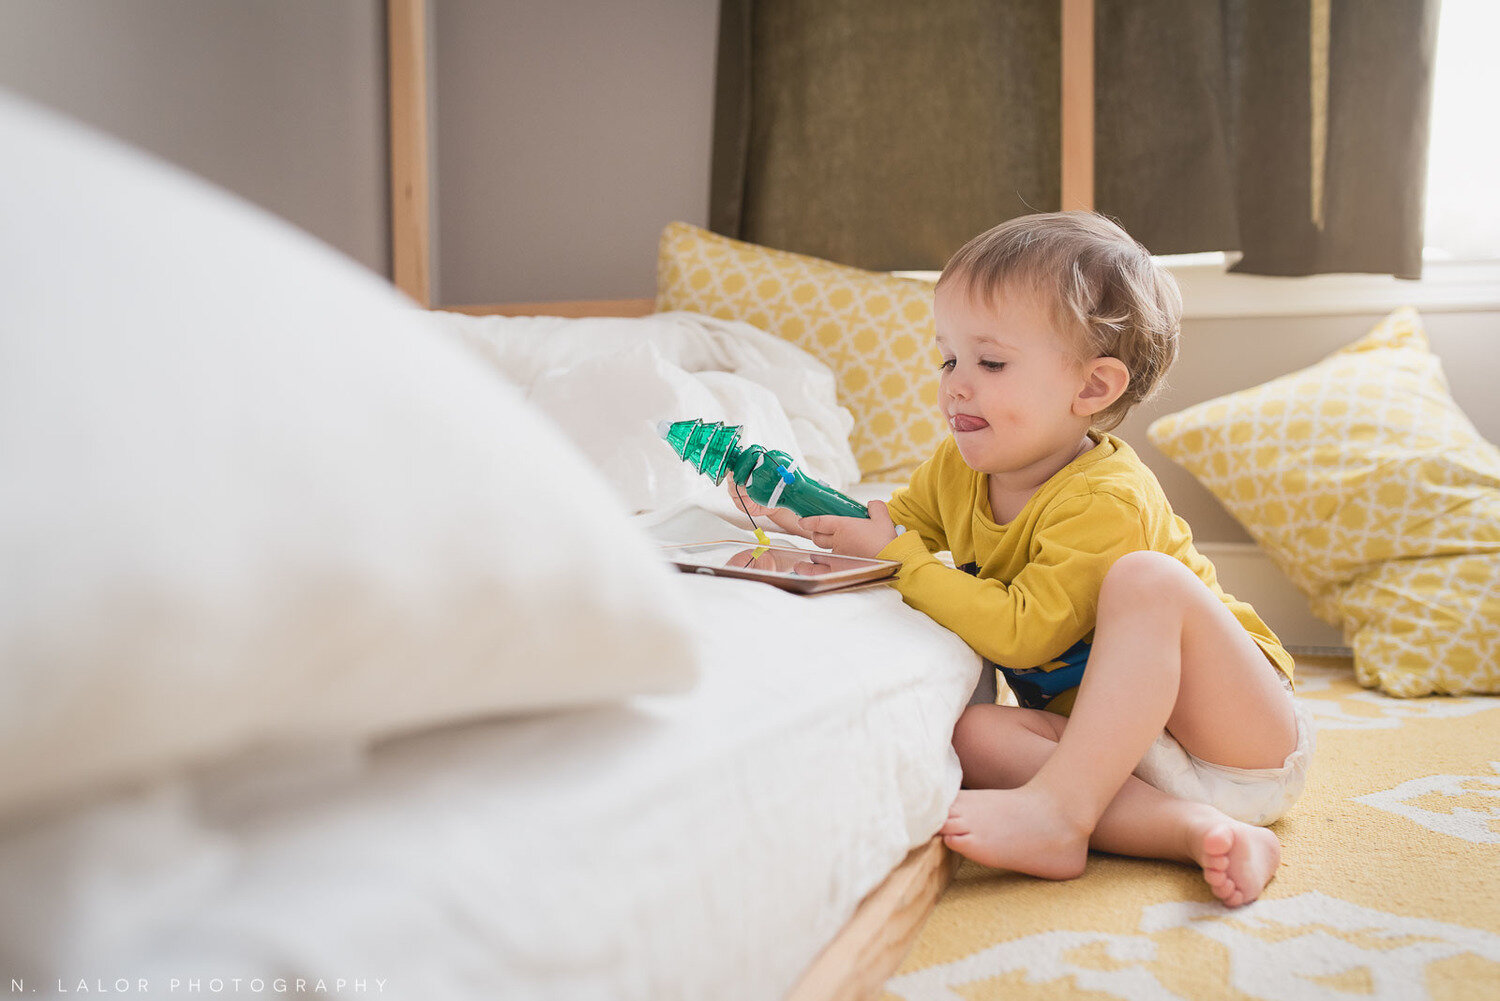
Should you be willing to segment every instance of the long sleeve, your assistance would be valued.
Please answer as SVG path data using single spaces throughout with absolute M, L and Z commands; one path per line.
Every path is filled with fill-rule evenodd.
M 896 491 L 888 503 L 887 510 L 894 523 L 920 538 L 927 553 L 946 551 L 949 547 L 948 537 L 943 525 L 940 498 L 942 475 L 938 458 L 934 457 L 917 468 L 907 486 Z
M 1087 494 L 1064 497 L 1041 512 L 1030 538 L 1025 566 L 1008 581 L 953 569 L 934 558 L 922 538 L 903 533 L 879 555 L 903 563 L 895 584 L 906 602 L 961 636 L 976 652 L 992 662 L 1020 670 L 1047 663 L 1093 631 L 1100 587 L 1107 570 L 1121 554 L 1149 547 L 1141 513 L 1131 502 L 1110 494 Z

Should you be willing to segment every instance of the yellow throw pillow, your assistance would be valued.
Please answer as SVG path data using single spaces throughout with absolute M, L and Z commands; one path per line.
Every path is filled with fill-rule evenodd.
M 1438 359 L 1431 354 L 1416 311 L 1400 308 L 1360 340 L 1306 369 L 1159 419 L 1147 432 L 1156 446 L 1195 475 L 1246 528 L 1284 571 L 1309 595 L 1315 613 L 1344 629 L 1361 683 L 1397 696 L 1500 692 L 1500 451 L 1484 440 L 1451 398 Z
M 886 275 L 726 238 L 676 221 L 665 228 L 659 247 L 657 311 L 682 310 L 747 322 L 796 344 L 830 367 L 836 378 L 840 403 L 851 411 L 855 424 L 849 440 L 864 479 L 902 479 L 930 455 L 948 433 L 937 406 L 938 365 L 930 283 Z

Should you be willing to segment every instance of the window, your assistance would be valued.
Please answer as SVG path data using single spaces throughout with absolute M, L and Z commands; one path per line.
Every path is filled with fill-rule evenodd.
M 1495 58 L 1495 39 L 1500 36 L 1500 5 L 1490 0 L 1442 0 L 1437 44 L 1425 213 L 1425 255 L 1429 261 L 1500 259 L 1500 194 L 1495 190 L 1500 173 L 1500 131 L 1493 126 L 1496 102 L 1500 100 L 1500 59 Z

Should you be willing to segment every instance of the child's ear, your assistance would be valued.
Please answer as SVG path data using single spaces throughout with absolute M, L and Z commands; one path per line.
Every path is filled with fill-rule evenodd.
M 1117 401 L 1129 385 L 1130 377 L 1127 367 L 1121 360 L 1111 357 L 1099 357 L 1085 363 L 1083 381 L 1073 404 L 1073 413 L 1078 416 L 1092 416 L 1104 410 Z

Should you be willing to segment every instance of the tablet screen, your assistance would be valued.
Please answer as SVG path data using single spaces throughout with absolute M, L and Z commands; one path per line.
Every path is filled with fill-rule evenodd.
M 890 577 L 899 569 L 900 564 L 892 561 L 843 556 L 822 551 L 776 546 L 767 547 L 745 542 L 721 541 L 708 543 L 666 547 L 664 551 L 679 568 L 691 572 L 700 572 L 762 580 L 799 591 L 813 591 Z

